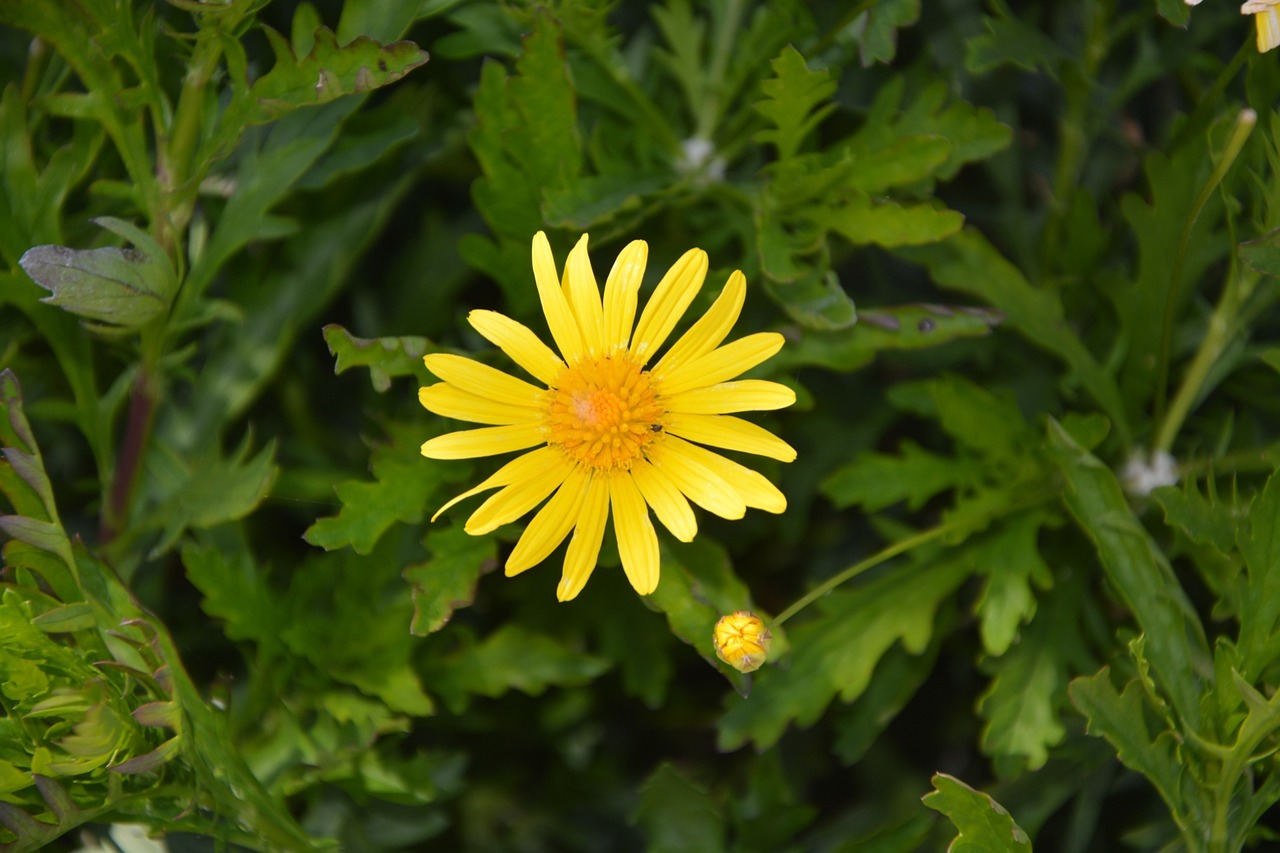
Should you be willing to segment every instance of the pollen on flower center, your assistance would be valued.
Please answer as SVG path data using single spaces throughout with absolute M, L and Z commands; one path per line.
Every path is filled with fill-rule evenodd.
M 660 434 L 665 410 L 658 401 L 647 372 L 640 369 L 639 363 L 625 352 L 581 361 L 568 367 L 561 376 L 557 387 L 551 389 L 548 399 L 545 422 L 549 432 L 548 443 L 559 447 L 573 459 L 601 471 L 630 468 L 646 446 Z

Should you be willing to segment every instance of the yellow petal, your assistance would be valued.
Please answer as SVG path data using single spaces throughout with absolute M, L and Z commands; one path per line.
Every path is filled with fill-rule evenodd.
M 636 313 L 639 292 L 642 282 L 647 260 L 647 243 L 637 240 L 627 245 L 618 256 L 608 276 L 605 287 L 603 311 L 604 315 L 604 344 L 607 352 L 615 348 L 626 348 L 629 342 Z
M 660 282 L 646 305 L 635 330 L 631 345 L 631 352 L 637 356 L 642 364 L 646 362 L 666 339 L 698 292 L 704 280 L 708 264 L 706 252 L 696 248 L 688 251 L 669 270 Z
M 535 446 L 545 442 L 545 437 L 541 429 L 534 424 L 518 424 L 480 428 L 450 433 L 430 439 L 421 446 L 422 455 L 436 459 L 460 459 L 496 455 Z
M 1266 52 L 1280 45 L 1280 9 L 1272 8 L 1255 15 L 1255 20 L 1257 32 L 1257 48 L 1259 52 Z
M 796 400 L 795 392 L 790 388 L 779 383 L 762 380 L 738 380 L 683 392 L 662 399 L 669 412 L 700 414 L 721 414 L 746 411 L 776 410 L 792 405 Z
M 578 516 L 588 477 L 581 466 L 574 466 L 559 489 L 534 517 L 527 527 L 509 556 L 505 566 L 505 575 L 513 576 L 535 566 L 547 557 L 560 543 L 574 526 Z
M 567 601 L 576 597 L 585 585 L 595 567 L 601 545 L 609 508 L 609 489 L 607 477 L 597 476 L 592 478 L 585 496 L 573 535 L 568 546 L 563 567 L 562 577 L 557 589 L 558 601 Z
M 574 315 L 588 356 L 604 354 L 604 325 L 600 292 L 590 262 L 587 250 L 589 236 L 584 234 L 571 252 L 566 263 L 563 286 L 567 300 Z
M 626 473 L 609 478 L 609 489 L 615 533 L 624 573 L 638 594 L 649 595 L 658 585 L 660 566 L 659 545 L 656 533 L 649 516 L 644 497 L 630 475 Z
M 580 360 L 584 354 L 581 334 L 557 275 L 553 256 L 545 233 L 540 231 L 534 236 L 532 251 L 533 271 L 542 307 L 552 336 L 565 360 L 571 363 Z
M 776 354 L 784 342 L 782 334 L 766 332 L 746 336 L 675 368 L 665 377 L 654 377 L 660 394 L 664 396 L 673 396 L 684 391 L 715 385 L 738 376 Z
M 476 395 L 500 402 L 520 406 L 540 406 L 543 390 L 497 369 L 465 357 L 446 353 L 435 353 L 424 356 L 424 363 L 431 372 L 442 380 Z
M 562 360 L 531 330 L 519 322 L 497 312 L 485 310 L 472 310 L 468 316 L 468 321 L 478 333 L 498 347 L 521 368 L 548 386 L 555 384 L 558 376 L 565 366 Z
M 680 541 L 689 542 L 693 540 L 697 531 L 696 518 L 688 501 L 671 480 L 659 472 L 650 463 L 638 459 L 631 468 L 632 478 L 646 501 L 654 510 L 655 514 L 667 529 Z
M 671 435 L 664 444 L 669 448 L 671 456 L 685 457 L 713 472 L 737 492 L 747 507 L 760 509 L 776 514 L 786 510 L 786 497 L 769 480 L 759 473 L 704 448 L 685 442 Z
M 507 463 L 487 479 L 471 489 L 453 498 L 440 508 L 432 517 L 432 523 L 448 509 L 462 500 L 490 489 L 508 485 L 533 476 L 540 471 L 561 461 L 563 457 L 559 450 L 547 447 L 542 447 L 522 455 Z
M 691 441 L 726 449 L 750 453 L 776 459 L 783 462 L 792 462 L 796 457 L 796 451 L 788 444 L 760 426 L 738 418 L 726 415 L 712 415 L 669 413 L 665 420 L 665 429 L 670 433 Z
M 445 382 L 420 388 L 419 395 L 420 403 L 428 410 L 440 416 L 479 423 L 499 425 L 536 422 L 543 415 L 540 409 L 528 406 L 518 406 L 477 396 Z
M 668 351 L 652 370 L 655 375 L 662 376 L 678 366 L 712 351 L 723 341 L 737 321 L 745 300 L 745 278 L 740 271 L 735 271 L 730 277 L 722 292 L 710 308 Z
M 746 505 L 738 491 L 720 475 L 687 452 L 682 452 L 682 447 L 692 447 L 675 436 L 666 436 L 663 441 L 654 443 L 649 450 L 649 460 L 659 475 L 666 478 L 692 501 L 710 512 L 727 519 L 740 519 L 745 515 Z
M 539 504 L 555 489 L 561 485 L 571 470 L 571 466 L 561 458 L 559 464 L 544 465 L 541 470 L 508 485 L 489 497 L 469 518 L 464 529 L 470 535 L 483 535 L 526 514 Z

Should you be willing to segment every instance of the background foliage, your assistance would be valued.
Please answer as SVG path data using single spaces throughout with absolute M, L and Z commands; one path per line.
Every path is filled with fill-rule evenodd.
M 206 849 L 209 838 L 254 849 L 777 851 L 982 851 L 1233 850 L 1275 838 L 1280 710 L 1280 510 L 1276 277 L 1280 272 L 1280 59 L 1255 53 L 1251 21 L 1230 3 L 799 2 L 665 0 L 655 4 L 234 0 L 0 0 L 0 532 L 0 846 L 65 850 L 122 822 L 166 832 L 173 849 Z M 709 251 L 711 294 L 739 267 L 753 286 L 741 327 L 782 330 L 790 343 L 760 374 L 797 388 L 798 405 L 759 420 L 800 450 L 797 463 L 764 467 L 789 497 L 789 511 L 729 525 L 706 517 L 693 544 L 664 539 L 661 586 L 637 599 L 610 552 L 579 600 L 556 604 L 554 569 L 505 580 L 492 571 L 518 530 L 472 539 L 455 516 L 426 519 L 485 466 L 423 460 L 418 445 L 451 427 L 416 403 L 427 351 L 494 355 L 461 321 L 470 308 L 494 307 L 540 329 L 528 244 L 542 228 L 560 256 L 587 230 L 598 267 L 633 237 L 649 241 L 653 278 L 693 244 Z M 742 607 L 780 615 L 771 663 L 747 678 L 716 662 L 709 640 L 717 616 Z

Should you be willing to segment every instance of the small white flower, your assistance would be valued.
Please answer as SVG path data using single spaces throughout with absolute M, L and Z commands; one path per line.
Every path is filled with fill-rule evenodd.
M 1134 451 L 1125 464 L 1121 472 L 1121 480 L 1127 492 L 1138 497 L 1147 497 L 1155 488 L 1177 484 L 1178 479 L 1177 464 L 1175 458 L 1166 451 L 1158 451 L 1148 456 L 1140 449 Z
M 691 137 L 681 142 L 681 155 L 676 165 L 678 172 L 686 175 L 698 173 L 713 181 L 723 180 L 726 167 L 723 159 L 715 155 L 715 144 L 710 140 L 698 137 Z

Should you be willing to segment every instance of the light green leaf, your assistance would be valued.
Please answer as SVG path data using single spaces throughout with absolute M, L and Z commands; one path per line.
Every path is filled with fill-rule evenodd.
M 1028 447 L 1038 443 L 1036 432 L 1028 425 L 1015 401 L 1004 395 L 998 395 L 959 375 L 949 374 L 930 382 L 929 389 L 935 404 L 936 416 L 942 428 L 962 446 L 972 449 L 988 460 L 1010 459 L 1022 456 Z
M 853 159 L 846 177 L 849 186 L 871 195 L 881 194 L 890 188 L 915 184 L 933 175 L 951 156 L 952 143 L 941 135 L 919 134 L 892 139 L 884 148 L 870 148 L 865 139 L 856 136 L 847 146 L 847 155 Z
M 131 329 L 138 329 L 166 312 L 173 286 L 163 278 L 161 271 L 140 252 L 112 247 L 88 250 L 76 250 L 61 246 L 48 245 L 32 248 L 21 257 L 20 265 L 35 282 L 53 294 L 41 300 L 78 316 Z
M 188 580 L 202 593 L 201 607 L 209 615 L 224 621 L 226 636 L 234 640 L 250 640 L 261 646 L 277 646 L 281 614 L 259 568 L 245 547 L 228 554 L 209 544 L 192 544 L 182 547 L 181 556 Z
M 937 773 L 931 779 L 936 790 L 921 798 L 925 805 L 946 815 L 958 830 L 958 836 L 948 845 L 948 853 L 1032 853 L 1030 839 L 1003 807 L 988 795 L 972 788 L 956 778 L 944 773 Z
M 847 329 L 855 324 L 857 317 L 856 308 L 852 299 L 841 285 L 838 276 L 833 270 L 820 271 L 814 270 L 787 284 L 766 283 L 770 292 L 779 302 L 790 317 L 808 328 L 826 331 Z
M 643 829 L 647 838 L 646 853 L 686 853 L 691 850 L 703 853 L 721 853 L 726 850 L 723 819 L 714 801 L 705 790 L 694 784 L 670 763 L 664 762 L 642 784 L 632 820 Z
M 1193 542 L 1215 548 L 1219 553 L 1229 554 L 1235 546 L 1237 531 L 1241 526 L 1236 516 L 1227 505 L 1216 500 L 1212 494 L 1208 497 L 1201 494 L 1193 477 L 1186 477 L 1182 489 L 1172 486 L 1159 487 L 1153 490 L 1150 495 L 1164 510 L 1166 523 L 1179 529 Z
M 414 336 L 390 337 L 367 339 L 354 336 L 343 327 L 335 324 L 325 325 L 322 331 L 330 352 L 336 358 L 335 375 L 355 367 L 369 367 L 373 386 L 377 391 L 384 392 L 389 388 L 391 378 L 409 375 L 425 378 L 426 374 L 422 359 L 428 350 L 429 344 L 426 338 Z
M 805 138 L 835 107 L 835 103 L 824 103 L 835 93 L 836 85 L 828 70 L 811 71 L 800 53 L 788 44 L 771 63 L 775 77 L 760 83 L 766 99 L 755 104 L 755 108 L 773 124 L 775 129 L 758 131 L 755 138 L 762 142 L 772 143 L 776 147 L 779 160 L 788 160 L 796 154 Z
M 986 653 L 995 656 L 1004 655 L 1014 643 L 1020 625 L 1031 620 L 1036 612 L 1036 597 L 1031 585 L 1047 591 L 1053 584 L 1053 576 L 1040 553 L 1037 542 L 1039 529 L 1047 519 L 1042 512 L 1028 511 L 1016 515 L 1004 521 L 991 534 L 972 543 L 966 550 L 967 555 L 987 578 L 974 610 L 980 619 L 980 633 Z
M 850 194 L 846 203 L 833 207 L 815 207 L 807 210 L 804 215 L 820 228 L 835 231 L 856 245 L 874 244 L 886 247 L 913 246 L 936 242 L 957 232 L 964 226 L 964 216 L 958 212 L 925 204 L 905 205 L 890 201 L 873 201 L 868 194 Z
M 414 616 L 410 629 L 414 635 L 423 636 L 443 628 L 457 609 L 470 605 L 474 599 L 476 584 L 481 573 L 496 566 L 496 546 L 492 537 L 476 537 L 468 535 L 460 525 L 430 530 L 423 543 L 432 554 L 428 561 L 406 567 L 402 575 L 413 587 Z

